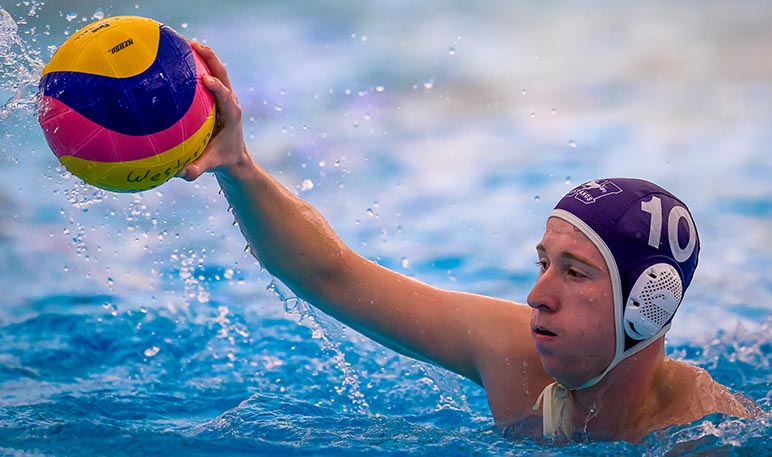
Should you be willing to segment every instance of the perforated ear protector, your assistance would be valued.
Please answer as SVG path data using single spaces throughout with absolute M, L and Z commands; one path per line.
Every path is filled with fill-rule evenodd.
M 636 340 L 644 340 L 653 336 L 666 325 L 676 311 L 682 297 L 682 283 L 679 275 L 674 267 L 666 263 L 658 263 L 647 268 L 638 278 L 632 288 L 624 309 L 624 321 L 625 331 L 628 336 Z

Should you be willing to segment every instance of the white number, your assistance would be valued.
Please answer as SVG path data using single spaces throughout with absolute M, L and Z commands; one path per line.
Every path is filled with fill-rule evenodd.
M 671 210 L 668 216 L 668 241 L 674 257 L 677 262 L 682 262 L 688 259 L 694 251 L 696 244 L 696 230 L 693 222 L 688 212 L 684 207 L 676 205 Z M 663 218 L 662 217 L 662 206 L 660 197 L 652 196 L 651 200 L 645 202 L 641 202 L 641 210 L 651 215 L 648 243 L 653 248 L 659 248 Z M 678 224 L 682 218 L 687 222 L 689 233 L 689 238 L 686 246 L 682 248 L 679 244 L 678 237 Z
M 674 206 L 669 214 L 668 221 L 668 233 L 670 248 L 677 262 L 682 262 L 688 259 L 693 252 L 696 244 L 696 230 L 693 222 L 686 209 L 680 206 Z M 681 248 L 678 241 L 678 225 L 681 218 L 686 220 L 689 230 L 689 238 L 686 247 Z
M 652 195 L 652 199 L 646 202 L 641 202 L 641 210 L 651 215 L 650 224 L 650 229 L 648 243 L 653 248 L 658 249 L 659 247 L 662 222 L 662 211 L 661 198 Z

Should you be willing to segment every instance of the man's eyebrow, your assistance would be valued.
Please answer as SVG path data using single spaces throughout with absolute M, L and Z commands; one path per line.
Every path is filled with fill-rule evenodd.
M 597 270 L 602 271 L 602 267 L 598 265 L 586 258 L 571 252 L 561 252 L 560 257 L 578 262 L 586 265 Z M 536 247 L 537 253 L 546 253 L 547 251 L 543 244 L 539 243 Z

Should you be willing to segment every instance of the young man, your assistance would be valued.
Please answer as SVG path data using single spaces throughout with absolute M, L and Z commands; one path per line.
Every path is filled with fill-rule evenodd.
M 643 180 L 611 179 L 586 183 L 562 198 L 547 221 L 544 236 L 536 248 L 540 274 L 528 298 L 528 306 L 494 298 L 438 289 L 384 268 L 364 258 L 345 246 L 318 212 L 274 180 L 251 159 L 243 139 L 240 108 L 224 67 L 211 49 L 196 43 L 192 44 L 214 74 L 203 81 L 217 99 L 220 128 L 201 157 L 178 175 L 191 182 L 208 170 L 215 174 L 245 236 L 259 262 L 303 299 L 356 330 L 405 355 L 437 364 L 484 386 L 495 422 L 501 427 L 529 433 L 530 419 L 542 417 L 542 432 L 551 438 L 573 439 L 579 431 L 583 437 L 636 442 L 654 430 L 672 425 L 690 423 L 715 411 L 746 418 L 753 412 L 702 370 L 665 357 L 664 335 L 696 267 L 700 241 L 686 206 L 668 192 Z

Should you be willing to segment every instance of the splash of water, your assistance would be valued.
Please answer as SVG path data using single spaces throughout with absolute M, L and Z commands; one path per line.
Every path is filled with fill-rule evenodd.
M 271 291 L 284 303 L 287 314 L 296 318 L 298 322 L 312 331 L 312 338 L 320 340 L 323 348 L 331 353 L 331 359 L 336 367 L 343 375 L 343 382 L 335 388 L 337 395 L 347 395 L 355 412 L 363 414 L 369 414 L 369 406 L 365 397 L 361 390 L 361 381 L 358 372 L 346 359 L 340 344 L 327 336 L 334 333 L 329 327 L 339 325 L 336 321 L 321 319 L 317 317 L 314 309 L 309 304 L 298 297 L 275 277 L 267 287 Z M 348 407 L 344 406 L 344 410 L 349 411 Z M 342 329 L 338 328 L 338 332 Z
M 28 46 L 20 37 L 18 24 L 6 10 L 0 8 L 0 121 L 6 120 L 16 111 L 31 113 L 35 112 L 37 87 L 41 72 L 44 65 L 38 51 Z

